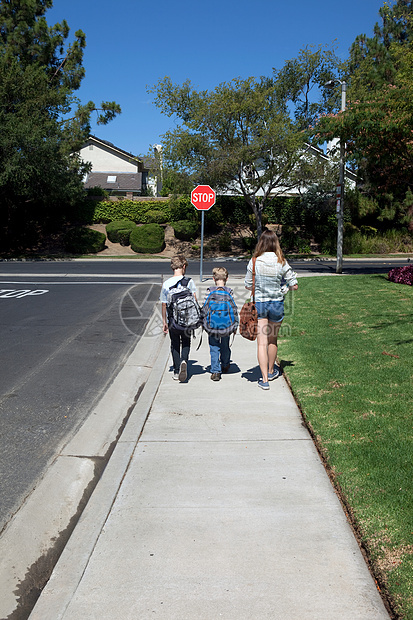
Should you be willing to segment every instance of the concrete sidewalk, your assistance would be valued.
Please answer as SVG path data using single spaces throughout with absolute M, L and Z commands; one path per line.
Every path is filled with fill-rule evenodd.
M 206 337 L 198 352 L 196 340 L 191 349 L 190 378 L 184 385 L 172 380 L 170 369 L 169 340 L 166 336 L 161 351 L 106 469 L 30 617 L 34 620 L 129 620 L 159 618 L 166 620 L 253 620 L 258 619 L 303 620 L 377 620 L 389 618 L 353 534 L 284 378 L 273 381 L 266 393 L 257 387 L 256 345 L 237 335 L 233 343 L 231 371 L 218 382 L 212 382 L 208 371 L 209 351 Z

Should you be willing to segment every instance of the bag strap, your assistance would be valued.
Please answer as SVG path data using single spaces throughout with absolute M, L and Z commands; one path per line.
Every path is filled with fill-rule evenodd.
M 252 296 L 253 302 L 255 305 L 255 269 L 256 257 L 253 257 L 252 262 L 252 275 L 253 279 L 252 288 Z

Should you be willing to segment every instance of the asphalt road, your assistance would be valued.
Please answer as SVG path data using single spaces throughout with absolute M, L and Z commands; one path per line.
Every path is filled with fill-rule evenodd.
M 143 333 L 158 297 L 162 280 L 171 275 L 169 261 L 144 261 L 134 260 L 34 261 L 0 261 L 0 268 L 0 429 L 0 474 L 2 482 L 0 492 L 0 530 L 35 486 L 39 477 L 64 443 L 70 438 L 85 419 Z M 392 267 L 406 264 L 406 258 L 383 260 L 344 260 L 343 273 L 387 273 Z M 204 261 L 202 273 L 206 278 L 217 264 L 225 265 L 232 276 L 244 278 L 247 260 L 216 259 Z M 298 274 L 335 273 L 335 261 L 289 261 Z M 200 261 L 191 261 L 187 275 L 200 276 Z
M 26 265 L 19 264 L 24 276 L 0 277 L 0 330 L 1 334 L 0 357 L 1 372 L 0 377 L 0 531 L 36 484 L 39 477 L 64 443 L 71 437 L 87 416 L 143 333 L 160 291 L 160 277 L 155 285 L 151 281 L 136 277 L 126 280 L 118 277 L 109 279 L 92 277 L 78 279 L 55 275 L 52 279 L 35 276 Z

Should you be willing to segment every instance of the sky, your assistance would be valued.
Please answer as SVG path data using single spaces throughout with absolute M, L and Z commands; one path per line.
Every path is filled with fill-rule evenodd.
M 162 143 L 162 134 L 176 126 L 174 119 L 161 114 L 153 103 L 153 95 L 146 90 L 168 75 L 174 83 L 181 84 L 188 78 L 196 88 L 210 91 L 221 83 L 240 77 L 271 75 L 273 68 L 281 69 L 286 60 L 296 57 L 305 46 L 334 45 L 340 58 L 345 59 L 352 43 L 360 33 L 372 34 L 383 0 L 347 0 L 343 3 L 326 0 L 213 0 L 207 3 L 194 0 L 157 0 L 150 2 L 135 0 L 55 0 L 53 7 L 45 13 L 49 27 L 66 18 L 71 31 L 68 39 L 79 29 L 87 35 L 83 66 L 87 73 L 77 94 L 83 104 L 92 99 L 96 105 L 103 101 L 115 101 L 122 107 L 122 114 L 105 126 L 96 125 L 96 113 L 92 119 L 92 134 L 134 155 L 146 155 L 153 145 Z

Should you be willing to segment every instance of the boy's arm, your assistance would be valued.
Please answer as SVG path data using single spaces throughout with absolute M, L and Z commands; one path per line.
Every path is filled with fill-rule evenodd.
M 167 304 L 163 302 L 162 305 L 162 311 L 163 329 L 163 333 L 168 333 L 167 311 Z

